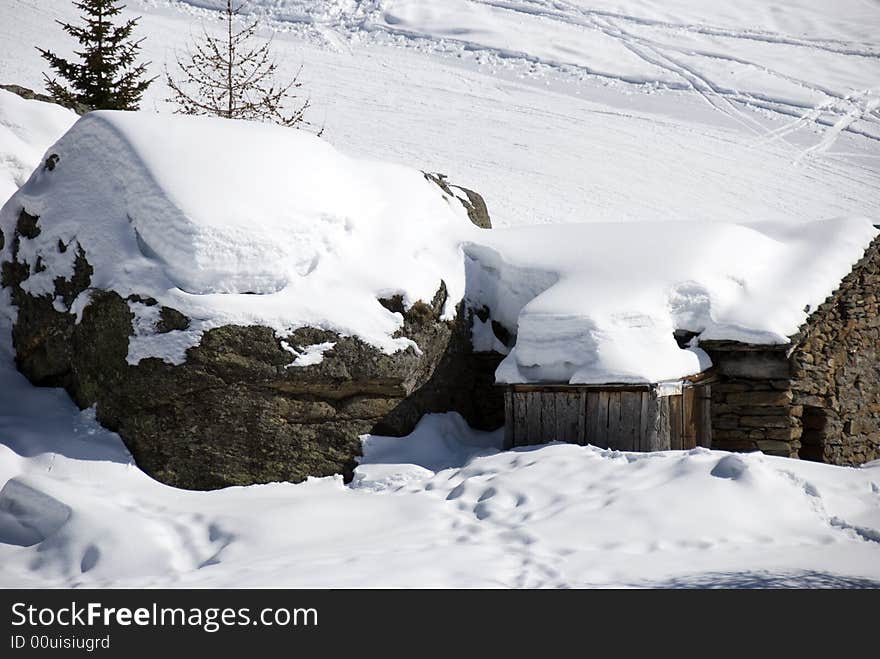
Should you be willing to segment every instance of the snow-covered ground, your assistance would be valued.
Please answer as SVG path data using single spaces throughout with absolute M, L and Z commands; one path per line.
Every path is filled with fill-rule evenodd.
M 499 433 L 474 433 L 456 415 L 428 416 L 409 438 L 367 437 L 364 460 L 349 488 L 338 478 L 202 492 L 176 490 L 153 481 L 136 468 L 116 435 L 100 428 L 89 411 L 79 412 L 62 390 L 35 389 L 13 368 L 7 329 L 3 330 L 0 358 L 0 437 L 0 586 L 24 586 L 555 587 L 564 586 L 880 587 L 880 465 L 849 469 L 753 454 L 736 455 L 704 450 L 650 454 L 627 454 L 563 444 L 498 452 Z
M 499 453 L 497 434 L 474 433 L 453 415 L 427 417 L 409 439 L 366 438 L 365 458 L 351 487 L 334 478 L 200 493 L 175 490 L 152 481 L 135 467 L 117 436 L 98 427 L 89 411 L 79 412 L 62 391 L 32 388 L 15 370 L 6 318 L 2 319 L 0 341 L 0 586 L 94 585 L 269 586 L 880 586 L 880 465 L 840 468 L 764 456 L 705 451 L 632 455 L 561 444 Z M 344 152 L 449 174 L 452 180 L 484 193 L 496 226 L 595 221 L 817 221 L 842 216 L 880 217 L 880 44 L 880 5 L 859 0 L 725 3 L 587 0 L 253 0 L 253 10 L 276 32 L 275 47 L 288 73 L 304 64 L 304 82 L 327 140 Z M 5 0 L 0 6 L 0 82 L 40 88 L 43 63 L 33 45 L 73 51 L 53 19 L 74 19 L 75 11 L 66 0 Z M 74 118 L 60 110 L 52 119 L 7 99 L 0 122 L 0 186 L 20 185 Z M 217 0 L 130 0 L 129 14 L 140 14 L 145 56 L 159 75 Z M 160 79 L 145 98 L 144 110 L 168 112 Z

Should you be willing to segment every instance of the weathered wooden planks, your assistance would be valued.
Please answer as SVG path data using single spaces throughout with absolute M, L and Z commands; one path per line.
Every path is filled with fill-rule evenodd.
M 669 450 L 668 397 L 646 396 L 643 400 L 642 426 L 644 430 L 640 435 L 640 441 L 639 450 L 644 451 Z
M 684 387 L 681 394 L 659 396 L 656 389 L 594 389 L 571 386 L 543 389 L 533 384 L 522 390 L 512 389 L 505 394 L 506 425 L 505 430 L 505 446 L 520 446 L 556 441 L 592 445 L 626 451 L 652 451 L 691 448 L 698 445 L 708 445 L 711 440 L 711 389 L 707 383 Z
M 712 399 L 711 389 L 711 385 L 703 385 L 698 387 L 698 401 L 700 405 L 700 425 L 697 440 L 699 446 L 711 448 L 712 444 L 711 397 Z
M 607 439 L 607 444 L 608 448 L 617 449 L 621 440 L 621 421 L 620 417 L 621 407 L 621 392 L 617 391 L 611 391 L 608 395 Z
M 659 423 L 657 444 L 663 448 L 654 450 L 667 450 L 671 449 L 671 423 L 670 396 L 658 397 L 658 419 Z
M 644 394 L 640 392 L 621 392 L 618 440 L 618 450 L 627 451 L 634 451 L 638 449 L 640 443 L 638 434 L 640 429 L 641 421 L 642 398 Z
M 682 426 L 681 449 L 688 450 L 696 447 L 699 421 L 699 412 L 697 402 L 696 389 L 693 387 L 685 387 L 682 392 Z
M 523 446 L 528 444 L 528 428 L 526 407 L 527 403 L 526 394 L 514 392 L 514 403 L 513 407 L 514 411 L 513 422 L 514 427 L 513 432 L 514 442 L 514 446 Z
M 682 395 L 672 395 L 665 397 L 668 399 L 669 409 L 670 447 L 673 450 L 682 450 L 682 429 L 683 425 L 682 410 Z
M 559 441 L 582 444 L 586 443 L 585 423 L 587 418 L 586 399 L 586 392 L 581 392 L 550 394 L 555 401 L 556 427 L 556 439 Z
M 542 423 L 542 398 L 543 394 L 539 392 L 529 392 L 525 394 L 526 402 L 527 444 L 540 444 L 544 435 L 544 429 Z
M 505 419 L 503 445 L 503 449 L 510 449 L 515 445 L 514 438 L 514 394 L 512 390 L 508 389 L 504 393 Z

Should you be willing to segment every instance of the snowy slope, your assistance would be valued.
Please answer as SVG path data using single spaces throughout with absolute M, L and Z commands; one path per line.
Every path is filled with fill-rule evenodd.
M 346 152 L 449 174 L 453 179 L 484 194 L 496 225 L 658 219 L 720 221 L 815 219 L 849 215 L 876 215 L 880 200 L 865 192 L 876 183 L 880 161 L 877 140 L 865 136 L 877 122 L 876 110 L 848 130 L 834 131 L 826 125 L 848 117 L 848 104 L 820 94 L 805 106 L 787 106 L 777 113 L 738 103 L 732 109 L 713 93 L 687 88 L 663 90 L 652 83 L 633 85 L 520 58 L 498 57 L 483 49 L 469 50 L 448 36 L 412 39 L 378 28 L 386 3 L 343 1 L 318 3 L 289 0 L 258 1 L 253 4 L 274 18 L 276 51 L 283 69 L 292 73 L 303 63 L 305 88 L 313 101 L 312 120 L 326 124 L 326 139 Z M 847 94 L 877 86 L 877 58 L 836 53 L 829 62 L 818 48 L 778 45 L 779 39 L 838 40 L 841 51 L 867 49 L 877 21 L 870 7 L 847 2 L 848 14 L 817 0 L 809 11 L 706 9 L 707 2 L 681 4 L 682 20 L 661 28 L 670 42 L 704 36 L 703 26 L 720 26 L 734 34 L 766 32 L 770 38 L 735 38 L 763 55 L 782 49 L 778 57 L 803 69 L 814 66 L 829 73 L 834 94 Z M 61 32 L 52 34 L 52 18 L 75 18 L 67 0 L 7 0 L 0 10 L 0 78 L 40 88 L 44 63 L 31 45 L 48 41 L 62 53 L 71 51 Z M 130 2 L 131 13 L 142 14 L 145 55 L 156 75 L 180 51 L 207 12 L 189 5 L 154 0 Z M 624 3 L 637 21 L 674 19 L 666 4 Z M 529 38 L 551 20 L 519 11 L 526 24 L 509 39 Z M 164 109 L 165 89 L 160 79 L 150 89 L 144 107 Z M 601 49 L 602 40 L 583 38 L 580 51 Z M 863 70 L 868 69 L 851 90 L 846 77 Z M 526 9 L 530 2 L 508 2 Z M 774 77 L 777 88 L 789 84 Z
M 809 120 L 879 137 L 877 74 L 880 70 L 880 48 L 875 35 L 880 22 L 877 8 L 860 0 L 849 0 L 832 4 L 815 0 L 776 2 L 759 0 L 731 3 L 708 3 L 691 0 L 660 2 L 648 0 L 388 0 L 313 2 L 306 0 L 252 0 L 246 10 L 279 29 L 312 28 L 333 44 L 342 39 L 393 44 L 425 51 L 488 61 L 494 66 L 519 68 L 526 63 L 531 73 L 557 71 L 573 77 L 591 76 L 609 82 L 634 83 L 656 89 L 693 91 L 717 111 L 759 133 L 761 126 L 746 110 L 765 109 L 801 117 L 803 109 L 814 110 Z M 219 0 L 176 0 L 170 5 L 210 9 L 222 4 Z
M 71 111 L 56 105 L 34 100 L 26 100 L 10 92 L 0 89 L 0 206 L 25 182 L 40 162 L 46 149 L 64 133 L 77 120 L 77 115 Z

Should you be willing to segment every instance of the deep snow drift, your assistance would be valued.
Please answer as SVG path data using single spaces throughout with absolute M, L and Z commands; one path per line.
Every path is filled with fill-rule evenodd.
M 480 244 L 467 245 L 469 258 L 468 296 L 477 308 L 484 304 L 491 308 L 494 318 L 517 333 L 516 344 L 498 370 L 497 381 L 510 383 L 535 381 L 585 383 L 660 381 L 696 374 L 711 365 L 708 356 L 697 347 L 681 350 L 673 337 L 673 330 L 689 330 L 705 340 L 731 340 L 759 344 L 783 344 L 838 285 L 878 233 L 870 219 L 855 218 L 808 222 L 735 224 L 691 222 L 597 223 L 502 229 L 480 234 Z
M 202 330 L 226 324 L 261 324 L 275 329 L 281 335 L 305 325 L 357 336 L 390 353 L 413 344 L 409 339 L 391 337 L 402 324 L 402 317 L 385 309 L 376 298 L 402 294 L 408 306 L 418 300 L 431 301 L 443 281 L 449 294 L 445 313 L 450 318 L 464 293 L 464 268 L 460 243 L 477 232 L 462 205 L 416 171 L 402 166 L 350 159 L 319 138 L 304 132 L 256 123 L 139 113 L 95 112 L 84 116 L 50 151 L 59 158 L 53 168 L 40 167 L 0 212 L 0 228 L 11 238 L 21 207 L 41 218 L 38 238 L 21 242 L 18 258 L 30 264 L 33 273 L 23 286 L 31 295 L 54 294 L 54 279 L 72 276 L 76 249 L 59 252 L 58 244 L 80 244 L 94 270 L 91 287 L 155 298 L 161 304 L 177 309 L 194 320 L 191 328 L 158 335 L 149 331 L 148 306 L 130 304 L 145 331 L 132 342 L 131 361 L 154 355 L 179 363 L 187 346 L 197 343 Z M 70 305 L 78 313 L 88 303 L 88 290 Z M 8 242 L 3 258 L 11 259 L 12 240 Z

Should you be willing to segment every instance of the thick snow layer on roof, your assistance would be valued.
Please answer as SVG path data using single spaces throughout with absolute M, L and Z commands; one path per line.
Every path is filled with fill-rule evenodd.
M 443 279 L 449 292 L 448 314 L 464 294 L 464 268 L 460 243 L 475 231 L 460 203 L 447 197 L 419 171 L 397 165 L 352 159 L 313 135 L 277 126 L 208 118 L 176 117 L 141 113 L 95 112 L 84 117 L 50 150 L 60 158 L 52 171 L 40 167 L 2 210 L 0 225 L 9 237 L 22 207 L 40 217 L 41 236 L 22 243 L 20 257 L 35 265 L 39 257 L 47 269 L 31 276 L 23 286 L 33 294 L 53 293 L 53 279 L 72 274 L 74 250 L 58 253 L 58 241 L 81 243 L 93 268 L 92 287 L 151 297 L 193 318 L 192 330 L 136 340 L 136 359 L 155 354 L 177 362 L 205 328 L 226 324 L 264 324 L 281 333 L 306 324 L 358 336 L 389 353 L 411 344 L 407 339 L 391 338 L 403 319 L 383 307 L 376 298 L 401 293 L 406 303 L 433 298 Z
M 76 121 L 77 115 L 72 111 L 51 103 L 25 99 L 11 92 L 0 89 L 0 204 L 8 199 L 28 178 L 39 162 L 46 149 Z
M 711 365 L 707 355 L 697 347 L 680 349 L 673 336 L 674 330 L 690 330 L 704 340 L 731 340 L 760 344 L 784 344 L 852 268 L 878 232 L 868 219 L 854 218 L 787 224 L 769 223 L 741 224 L 684 222 L 672 223 L 607 223 L 545 226 L 491 231 L 478 244 L 469 245 L 469 299 L 489 306 L 495 319 L 517 333 L 516 346 L 497 370 L 497 381 L 511 383 L 536 381 L 586 383 L 664 381 L 697 373 Z

